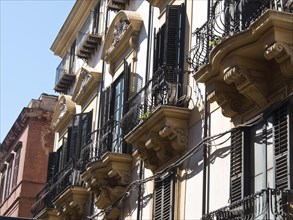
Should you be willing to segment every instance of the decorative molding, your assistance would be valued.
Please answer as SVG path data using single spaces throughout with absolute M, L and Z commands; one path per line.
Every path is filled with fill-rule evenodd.
M 253 117 L 259 112 L 286 97 L 293 92 L 293 40 L 292 36 L 293 28 L 293 14 L 283 12 L 274 10 L 266 10 L 256 21 L 251 24 L 249 28 L 232 36 L 228 37 L 214 48 L 209 55 L 209 63 L 200 68 L 193 76 L 196 81 L 200 83 L 205 83 L 206 89 L 208 93 L 208 101 L 212 102 L 216 101 L 221 108 L 224 116 L 229 117 L 235 125 L 244 122 Z
M 108 152 L 99 160 L 92 162 L 87 165 L 87 171 L 82 175 L 83 180 L 87 183 L 87 187 L 88 191 L 92 191 L 96 197 L 96 201 L 95 205 L 100 209 L 105 209 L 112 205 L 118 200 L 125 190 L 127 186 L 131 181 L 131 172 L 133 159 L 131 155 L 127 154 L 114 153 Z M 107 214 L 107 219 L 111 217 L 117 217 L 119 214 L 116 209 Z
M 225 92 L 223 91 L 217 91 L 215 90 L 208 95 L 207 100 L 212 103 L 216 101 L 218 104 L 222 109 L 222 114 L 227 117 L 233 118 L 235 116 L 239 113 L 237 106 L 239 106 L 239 103 Z
M 110 65 L 109 70 L 110 74 L 113 75 L 116 67 L 116 62 L 123 61 L 123 54 L 130 49 L 134 51 L 134 59 L 137 59 L 138 39 L 142 24 L 142 18 L 138 12 L 122 10 L 117 13 L 110 26 L 107 34 L 105 38 L 104 46 L 102 52 L 102 59 L 106 61 Z
M 284 43 L 276 42 L 271 46 L 266 49 L 264 53 L 264 57 L 268 60 L 270 60 L 275 59 L 277 63 L 279 63 L 283 75 L 286 77 L 292 78 L 293 76 L 293 45 Z
M 85 212 L 89 196 L 88 192 L 85 188 L 81 187 L 70 187 L 59 197 L 53 203 L 57 211 L 57 216 L 59 216 L 62 218 L 76 220 L 82 219 L 81 218 Z
M 144 121 L 135 128 L 125 138 L 127 142 L 137 147 L 137 153 L 144 162 L 146 168 L 150 169 L 155 172 L 162 167 L 169 161 L 176 157 L 180 156 L 180 154 L 188 148 L 188 128 L 191 109 L 169 106 L 161 106 L 148 116 L 147 120 Z
M 57 132 L 59 131 L 63 128 L 62 125 L 66 126 L 68 121 L 71 120 L 72 115 L 76 113 L 75 112 L 76 104 L 72 101 L 71 96 L 67 95 L 60 95 L 54 112 L 52 122 L 52 126 Z
M 224 72 L 224 81 L 229 84 L 234 83 L 235 83 L 236 86 L 239 92 L 255 103 L 255 105 L 259 107 L 260 108 L 268 104 L 267 98 L 267 90 L 268 90 L 264 76 L 265 74 L 261 72 L 258 73 L 257 76 L 252 76 L 245 67 L 241 66 L 235 66 L 233 67 L 227 68 Z
M 83 66 L 80 70 L 78 75 L 78 79 L 72 96 L 72 100 L 77 103 L 75 104 L 82 105 L 83 103 L 84 100 L 85 102 L 85 97 L 88 97 L 92 91 L 96 92 L 96 90 L 94 89 L 101 80 L 102 76 L 102 73 L 93 68 L 87 66 Z

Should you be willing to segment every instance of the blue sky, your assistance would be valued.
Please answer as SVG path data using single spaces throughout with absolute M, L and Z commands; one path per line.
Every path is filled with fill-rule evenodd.
M 54 85 L 56 68 L 62 59 L 54 55 L 50 48 L 53 42 L 75 2 L 74 0 L 33 0 L 29 1 L 25 0 L 0 0 L 1 14 L 1 45 L 0 43 L 1 52 L 0 56 L 1 62 L 0 90 L 1 94 L 0 107 L 0 128 L 1 126 L 0 141 L 2 142 L 23 108 L 27 106 L 32 99 L 38 99 L 41 93 L 45 93 L 59 95 L 53 91 Z

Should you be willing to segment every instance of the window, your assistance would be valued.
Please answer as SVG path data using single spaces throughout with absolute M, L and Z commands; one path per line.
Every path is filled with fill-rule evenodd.
M 93 29 L 92 33 L 95 35 L 99 34 L 98 33 L 99 23 L 99 14 L 100 6 L 100 2 L 95 6 L 94 10 L 93 19 Z
M 100 140 L 103 144 L 100 145 L 104 148 L 100 150 L 99 154 L 102 154 L 108 151 L 119 153 L 125 153 L 127 149 L 122 146 L 125 144 L 122 140 L 123 132 L 121 125 L 122 117 L 126 114 L 128 110 L 125 105 L 130 95 L 132 86 L 131 87 L 130 72 L 130 67 L 126 61 L 124 63 L 124 71 L 116 81 L 109 87 L 103 92 L 103 98 L 102 102 L 104 107 L 101 113 L 101 129 Z
M 6 168 L 5 168 L 1 171 L 1 175 L 0 190 L 0 205 L 2 203 L 3 199 L 4 186 L 5 182 L 5 178 Z
M 282 190 L 287 189 L 292 189 L 292 166 L 291 161 L 293 156 L 290 148 L 291 144 L 290 138 L 292 135 L 290 130 L 290 126 L 292 123 L 292 112 L 290 103 L 286 103 L 269 113 L 265 113 L 262 121 L 249 128 L 236 130 L 232 135 L 231 156 L 231 203 L 241 200 L 244 197 L 267 188 L 274 188 Z
M 184 51 L 185 19 L 185 8 L 184 4 L 181 5 L 167 5 L 166 12 L 166 21 L 157 32 L 157 34 L 155 29 L 154 44 L 154 51 L 152 84 L 152 88 L 154 88 L 153 101 L 155 106 L 159 104 L 175 104 L 180 98 L 184 92 L 183 82 L 184 74 L 183 76 L 184 62 Z M 161 95 L 158 93 L 164 93 Z
M 13 177 L 12 184 L 12 188 L 16 187 L 18 178 L 19 164 L 20 160 L 21 144 L 20 144 L 16 150 L 15 160 L 14 165 Z
M 69 73 L 72 74 L 74 69 L 75 59 L 75 55 L 76 41 L 74 41 L 71 46 L 70 51 L 69 66 Z
M 71 129 L 70 127 L 70 132 L 69 137 L 70 135 L 70 140 L 69 157 L 73 156 L 77 159 L 79 159 L 82 148 L 86 146 L 89 142 L 91 138 L 90 133 L 91 135 L 92 119 L 92 111 L 87 113 L 76 114 L 73 118 L 73 123 Z
M 6 199 L 9 196 L 10 192 L 11 179 L 12 171 L 13 160 L 12 157 L 9 161 L 9 163 L 7 171 L 7 176 L 5 190 L 4 198 Z
M 173 219 L 174 211 L 174 188 L 175 184 L 174 180 L 175 178 L 174 173 L 169 173 L 169 174 L 161 179 L 159 179 L 155 180 L 154 195 L 154 208 L 153 219 L 156 220 L 166 220 Z
M 184 58 L 184 44 L 185 22 L 185 7 L 182 3 L 182 5 L 168 5 L 166 11 L 166 22 L 158 31 L 155 35 L 154 50 L 153 70 L 155 73 L 157 69 L 164 64 L 172 67 L 183 68 Z M 168 79 L 171 80 L 178 80 L 176 79 Z

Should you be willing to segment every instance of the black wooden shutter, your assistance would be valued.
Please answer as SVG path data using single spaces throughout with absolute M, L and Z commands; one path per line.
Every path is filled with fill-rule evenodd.
M 72 155 L 76 162 L 76 160 L 79 152 L 80 140 L 80 120 L 81 122 L 80 116 L 81 116 L 80 114 L 76 114 L 75 116 L 74 114 L 73 120 L 71 136 L 70 146 L 72 150 L 73 154 L 74 155 Z
M 102 93 L 102 98 L 101 96 L 102 102 L 100 103 L 102 103 L 101 120 L 100 127 L 102 128 L 110 118 L 110 111 L 111 95 L 112 91 L 111 86 L 108 86 Z
M 124 115 L 128 112 L 129 108 L 127 108 L 127 102 L 130 97 L 131 93 L 131 72 L 127 61 L 125 59 L 124 62 L 124 73 L 123 71 L 124 77 L 124 89 L 123 106 L 123 115 Z
M 166 220 L 173 219 L 174 203 L 174 188 L 175 184 L 174 179 L 174 173 L 172 173 L 163 179 L 155 181 L 154 202 L 154 214 L 153 219 L 158 220 Z
M 82 122 L 81 129 L 81 146 L 82 148 L 85 147 L 86 144 L 88 144 L 91 138 L 90 133 L 91 135 L 92 119 L 92 111 L 91 111 L 87 113 L 83 113 L 81 117 L 82 117 L 81 124 Z
M 66 163 L 72 158 L 73 154 L 73 149 L 71 145 L 72 135 L 72 126 L 70 126 L 69 128 L 68 126 L 68 131 L 67 144 L 66 159 Z
M 154 53 L 153 68 L 153 72 L 155 73 L 159 67 L 163 65 L 164 63 L 164 55 L 165 49 L 164 51 L 165 41 L 165 34 L 166 26 L 165 24 L 160 27 L 158 31 L 156 34 L 156 29 L 154 29 L 155 36 L 154 37 Z
M 100 2 L 95 6 L 93 13 L 94 13 L 93 16 L 93 27 L 92 34 L 96 35 L 98 34 L 99 22 L 99 16 Z
M 51 152 L 49 153 L 48 162 L 47 177 L 47 183 L 48 183 L 53 181 L 53 177 L 55 173 L 55 166 L 54 168 L 55 162 L 56 152 Z
M 283 105 L 283 106 L 275 111 L 273 117 L 274 135 L 274 139 L 275 167 L 275 178 L 276 188 L 283 190 L 286 189 L 290 188 L 289 169 L 290 158 L 289 157 L 289 149 L 289 118 L 287 105 Z
M 165 36 L 164 57 L 164 62 L 167 66 L 183 68 L 184 54 L 184 39 L 185 17 L 185 8 L 183 4 L 181 5 L 169 5 L 167 6 L 166 15 L 166 32 Z
M 243 148 L 244 135 L 243 131 L 240 129 L 233 131 L 231 135 L 231 148 L 230 169 L 230 195 L 231 203 L 235 202 L 242 199 L 242 194 L 243 174 L 243 152 L 244 146 Z

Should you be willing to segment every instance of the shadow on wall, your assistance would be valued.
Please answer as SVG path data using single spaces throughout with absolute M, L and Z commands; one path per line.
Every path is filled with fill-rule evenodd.
M 203 153 L 203 149 L 200 149 L 196 154 L 191 157 L 187 163 L 186 167 L 186 171 L 184 175 L 181 178 L 180 176 L 180 181 L 187 180 L 195 176 L 201 172 L 202 172 L 203 164 L 203 156 L 202 158 Z M 227 157 L 230 153 L 230 146 L 226 146 L 215 150 L 208 158 L 208 163 L 211 164 L 215 163 L 216 159 L 219 158 L 223 159 L 223 158 Z

